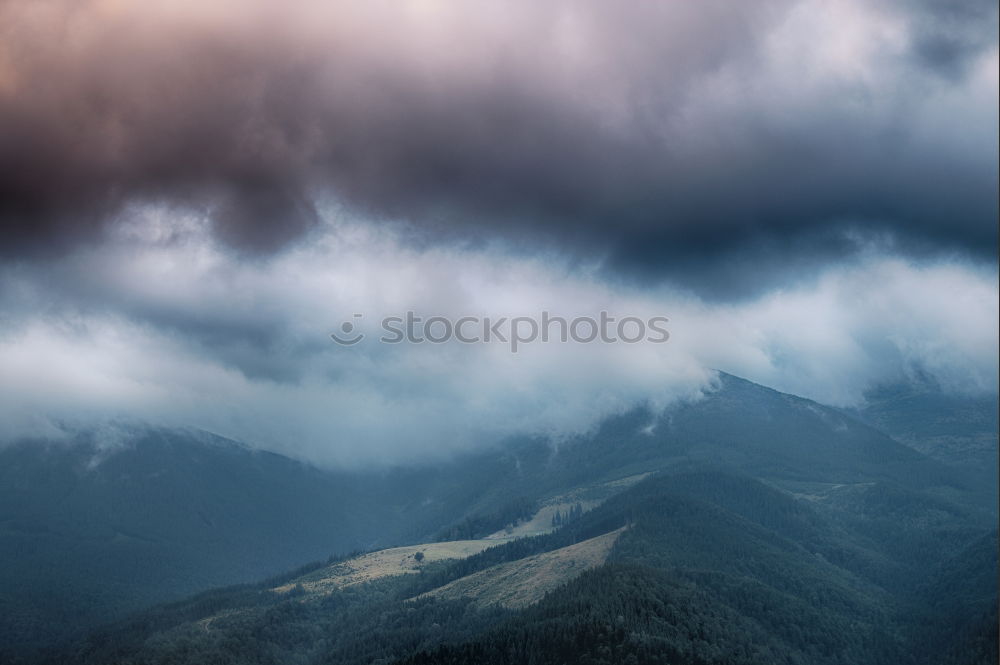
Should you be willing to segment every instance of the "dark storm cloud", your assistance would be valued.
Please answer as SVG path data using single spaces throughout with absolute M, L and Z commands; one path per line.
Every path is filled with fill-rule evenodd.
M 902 6 L 904 10 L 913 12 L 915 28 L 914 53 L 924 64 L 937 69 L 943 74 L 952 76 L 961 74 L 968 59 L 983 49 L 995 44 L 997 37 L 996 2 L 988 0 L 903 0 Z
M 997 210 L 995 109 L 968 111 L 971 103 L 995 104 L 989 93 L 958 104 L 972 119 L 935 100 L 976 88 L 976 64 L 997 44 L 995 3 L 901 0 L 895 3 L 847 3 L 860 27 L 839 16 L 806 24 L 818 31 L 776 54 L 773 35 L 795 35 L 788 22 L 830 9 L 826 3 L 516 3 L 499 8 L 484 4 L 375 3 L 364 8 L 293 3 L 280 14 L 254 4 L 222 2 L 207 9 L 181 2 L 169 11 L 124 3 L 3 3 L 0 7 L 0 213 L 6 254 L 26 255 L 96 238 L 135 203 L 154 203 L 207 216 L 220 240 L 247 255 L 273 252 L 315 227 L 325 193 L 375 217 L 406 219 L 436 234 L 500 234 L 549 240 L 566 249 L 609 254 L 609 265 L 626 273 L 687 279 L 697 289 L 726 293 L 781 272 L 781 267 L 850 255 L 857 241 L 844 234 L 849 228 L 892 233 L 901 243 L 994 254 Z M 873 52 L 831 56 L 842 69 L 794 68 L 824 39 L 855 31 Z M 902 43 L 882 44 L 864 27 L 878 19 L 899 29 Z M 745 270 L 732 267 L 732 257 L 741 255 Z M 716 269 L 729 261 L 728 278 Z

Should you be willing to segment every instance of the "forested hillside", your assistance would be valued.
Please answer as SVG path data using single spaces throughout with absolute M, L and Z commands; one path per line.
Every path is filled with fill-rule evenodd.
M 926 663 L 936 653 L 946 662 L 985 663 L 996 656 L 989 625 L 977 618 L 995 603 L 995 535 L 969 517 L 960 536 L 950 529 L 951 556 L 930 569 L 923 561 L 896 555 L 891 533 L 879 540 L 864 531 L 865 518 L 833 502 L 810 502 L 740 474 L 709 470 L 657 475 L 616 496 L 550 535 L 512 541 L 465 559 L 426 566 L 418 573 L 322 594 L 310 593 L 293 579 L 282 580 L 283 592 L 272 591 L 276 582 L 218 592 L 146 614 L 94 636 L 73 652 L 77 663 L 301 662 L 306 663 L 761 663 Z M 524 610 L 512 610 L 471 597 L 422 595 L 491 567 L 506 566 L 623 527 L 605 564 L 579 575 Z M 942 616 L 963 617 L 961 630 L 923 630 Z M 931 526 L 922 537 L 935 541 L 947 535 Z M 913 579 L 924 578 L 919 596 L 911 593 Z
M 89 434 L 75 444 L 27 444 L 0 449 L 0 591 L 2 654 L 32 659 L 35 646 L 56 646 L 138 609 L 214 587 L 259 580 L 303 564 L 350 552 L 457 539 L 508 538 L 558 529 L 558 535 L 513 543 L 490 554 L 450 563 L 426 561 L 421 577 L 446 583 L 444 568 L 459 576 L 474 572 L 475 562 L 516 559 L 572 544 L 567 533 L 595 537 L 633 522 L 609 560 L 664 571 L 697 569 L 765 584 L 780 594 L 805 594 L 804 588 L 826 589 L 831 598 L 848 594 L 858 612 L 886 611 L 880 592 L 894 598 L 938 574 L 965 547 L 995 525 L 995 505 L 976 477 L 932 459 L 837 410 L 723 374 L 711 392 L 658 413 L 644 407 L 607 419 L 596 431 L 554 447 L 546 439 L 513 439 L 499 448 L 421 466 L 362 471 L 326 471 L 203 433 L 137 429 L 111 447 Z M 398 602 L 405 581 L 386 581 L 387 602 Z M 262 591 L 253 597 L 285 613 L 281 599 Z M 662 480 L 634 484 L 655 471 L 670 475 L 668 494 Z M 481 628 L 475 613 L 466 616 L 470 636 Z M 584 529 L 602 518 L 602 529 Z M 710 482 L 705 474 L 724 473 Z

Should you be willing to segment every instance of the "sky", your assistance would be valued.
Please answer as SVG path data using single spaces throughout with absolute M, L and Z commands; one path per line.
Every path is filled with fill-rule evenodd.
M 414 462 L 490 445 L 519 434 L 570 437 L 640 403 L 661 407 L 712 391 L 716 369 L 834 405 L 857 405 L 871 387 L 927 375 L 947 391 L 997 394 L 998 39 L 996 3 L 977 0 L 760 0 L 756 2 L 410 1 L 169 2 L 35 0 L 0 3 L 0 439 L 60 439 L 103 422 L 131 422 L 201 428 L 326 466 Z M 626 343 L 530 342 L 516 350 L 501 341 L 384 344 L 378 338 L 384 316 L 449 318 L 626 317 L 667 319 L 668 341 Z M 330 339 L 346 322 L 365 339 L 347 347 Z

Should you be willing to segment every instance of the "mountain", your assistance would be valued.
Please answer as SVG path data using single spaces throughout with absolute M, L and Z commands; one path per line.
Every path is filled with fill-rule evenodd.
M 426 524 L 410 510 L 407 484 L 383 473 L 376 477 L 323 471 L 278 455 L 249 448 L 205 433 L 134 428 L 117 432 L 113 444 L 104 443 L 101 432 L 84 433 L 74 442 L 44 445 L 32 441 L 0 448 L 0 645 L 39 646 L 140 608 L 215 586 L 257 579 L 333 553 L 364 549 L 422 535 L 438 527 L 441 518 L 428 509 Z
M 595 431 L 553 447 L 549 441 L 528 439 L 507 442 L 500 450 L 457 461 L 451 468 L 474 470 L 477 491 L 468 504 L 468 514 L 485 513 L 515 497 L 547 496 L 598 483 L 663 469 L 714 464 L 789 485 L 811 483 L 817 488 L 845 484 L 889 482 L 916 489 L 935 488 L 943 493 L 961 496 L 960 500 L 978 500 L 968 495 L 969 485 L 964 475 L 894 440 L 877 429 L 837 410 L 800 397 L 781 393 L 721 372 L 716 387 L 701 398 L 677 404 L 659 414 L 643 407 L 606 419 Z
M 927 378 L 920 378 L 909 382 L 881 386 L 868 392 L 864 404 L 853 412 L 855 416 L 886 432 L 894 438 L 933 459 L 962 470 L 966 477 L 979 485 L 995 505 L 997 493 L 998 437 L 998 402 L 996 396 L 958 394 L 946 392 L 935 382 Z
M 729 663 L 888 663 L 899 664 L 996 662 L 996 649 L 987 620 L 995 603 L 996 536 L 968 522 L 969 533 L 939 567 L 894 554 L 891 536 L 877 540 L 853 527 L 849 511 L 816 504 L 744 475 L 714 470 L 657 473 L 613 496 L 550 534 L 507 541 L 470 555 L 465 551 L 427 563 L 405 556 L 407 571 L 335 587 L 321 583 L 357 566 L 355 558 L 259 585 L 221 590 L 148 612 L 95 634 L 53 662 L 98 663 L 366 663 Z M 958 624 L 962 632 L 926 631 L 944 616 Z
M 781 537 L 876 585 L 912 585 L 995 524 L 995 506 L 964 470 L 928 457 L 847 413 L 721 373 L 715 387 L 703 396 L 655 413 L 644 406 L 607 419 L 594 431 L 556 446 L 546 439 L 522 438 L 442 463 L 367 471 L 327 471 L 200 432 L 135 427 L 105 442 L 99 432 L 87 432 L 68 443 L 25 442 L 0 448 L 0 654 L 31 654 L 31 647 L 55 646 L 134 611 L 212 587 L 251 582 L 318 560 L 309 570 L 318 570 L 332 555 L 457 540 L 483 540 L 526 558 L 575 544 L 561 536 L 598 517 L 620 496 L 641 497 L 656 473 L 669 475 L 675 484 L 701 483 L 699 501 L 712 505 L 693 524 L 723 523 L 736 534 L 746 529 L 787 529 Z M 273 586 L 212 596 L 194 604 L 221 608 L 267 597 Z M 430 555 L 422 571 L 448 565 L 467 575 L 475 561 L 501 564 L 493 548 L 449 565 Z M 726 484 L 695 481 L 704 472 L 756 482 L 745 494 L 722 491 Z M 634 537 L 656 542 L 642 525 L 621 535 L 613 550 L 624 551 Z M 691 550 L 692 561 L 712 561 L 715 543 L 710 538 Z M 621 527 L 620 514 L 580 537 L 596 538 Z M 416 584 L 413 580 L 385 580 L 376 584 Z

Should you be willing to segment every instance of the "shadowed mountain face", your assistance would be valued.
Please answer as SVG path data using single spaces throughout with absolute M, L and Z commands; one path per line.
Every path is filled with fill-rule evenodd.
M 31 443 L 0 450 L 0 560 L 3 564 L 0 585 L 4 642 L 46 641 L 54 637 L 54 624 L 71 630 L 113 617 L 121 612 L 217 585 L 254 579 L 339 549 L 348 549 L 378 540 L 379 514 L 371 510 L 369 523 L 357 513 L 365 497 L 364 487 L 274 454 L 251 450 L 212 436 L 160 431 L 133 431 L 121 447 L 103 450 L 91 435 L 73 444 L 43 446 Z
M 928 456 L 950 465 L 960 467 L 967 471 L 985 473 L 985 481 L 993 479 L 995 493 L 995 469 L 997 465 L 998 402 L 996 396 L 976 396 L 949 394 L 929 379 L 905 384 L 885 386 L 867 393 L 865 406 L 857 411 L 860 418 Z
M 712 465 L 738 469 L 744 473 L 782 483 L 842 484 L 887 482 L 916 489 L 939 488 L 943 493 L 968 492 L 968 481 L 960 474 L 840 411 L 806 399 L 785 394 L 721 373 L 718 389 L 698 400 L 673 406 L 660 415 L 643 408 L 606 420 L 596 432 L 565 444 L 555 451 L 545 442 L 521 442 L 510 445 L 491 462 L 498 471 L 489 484 L 481 485 L 481 498 L 514 488 L 521 494 L 572 487 L 599 479 L 611 479 L 659 469 Z
M 947 473 L 911 449 L 892 440 L 884 434 L 830 408 L 805 399 L 777 392 L 723 373 L 718 391 L 696 402 L 675 407 L 648 423 L 647 427 L 630 431 L 628 419 L 607 423 L 599 439 L 617 440 L 640 456 L 639 450 L 645 448 L 645 454 L 690 461 L 729 464 L 754 474 L 783 479 L 840 482 L 897 478 L 918 482 L 951 483 Z M 642 414 L 633 414 L 632 419 L 641 418 Z
M 891 536 L 869 564 L 895 569 L 879 557 L 917 547 L 928 566 L 948 553 L 943 533 L 961 543 L 974 536 L 992 513 L 961 472 L 929 458 L 837 410 L 721 374 L 717 391 L 657 415 L 643 408 L 607 420 L 596 432 L 554 448 L 545 440 L 519 439 L 494 450 L 465 456 L 437 466 L 349 473 L 326 471 L 202 433 L 133 429 L 115 446 L 102 445 L 99 436 L 82 434 L 74 444 L 21 443 L 0 449 L 0 644 L 12 652 L 56 643 L 132 610 L 210 587 L 251 581 L 336 553 L 417 543 L 445 534 L 450 538 L 480 538 L 531 512 L 543 501 L 629 476 L 661 470 L 728 468 L 780 488 L 814 512 L 832 511 L 860 538 L 877 538 L 880 531 Z M 726 505 L 725 510 L 743 515 L 752 505 Z M 787 516 L 805 530 L 811 517 Z
M 108 447 L 97 433 L 82 434 L 76 442 L 45 445 L 32 442 L 0 448 L 0 645 L 49 644 L 55 639 L 138 608 L 214 586 L 255 580 L 331 554 L 380 547 L 423 537 L 456 516 L 453 510 L 441 518 L 444 503 L 425 504 L 417 488 L 433 485 L 434 473 L 414 474 L 407 471 L 364 474 L 326 471 L 271 453 L 249 449 L 231 441 L 198 432 L 131 429 Z

